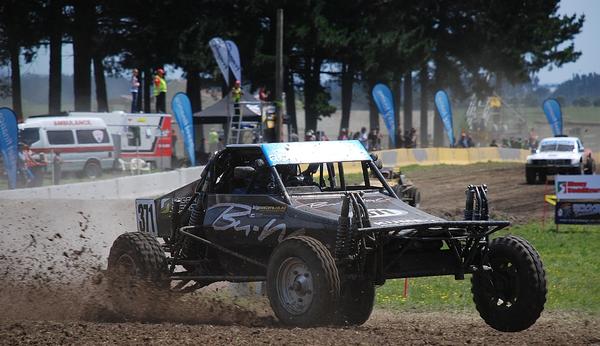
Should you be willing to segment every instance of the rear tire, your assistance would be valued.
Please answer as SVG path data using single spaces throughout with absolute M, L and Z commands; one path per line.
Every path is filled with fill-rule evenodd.
M 360 325 L 364 324 L 369 318 L 372 312 L 375 300 L 375 288 L 372 282 L 368 280 L 345 280 L 342 285 L 341 290 L 341 294 L 336 314 L 336 324 L 347 326 Z
M 84 168 L 83 173 L 84 171 L 84 176 L 88 178 L 93 179 L 100 177 L 102 174 L 102 169 L 99 163 L 95 161 L 89 161 L 85 164 Z
M 284 324 L 305 327 L 327 324 L 333 321 L 334 309 L 339 298 L 340 288 L 339 276 L 335 262 L 328 249 L 319 241 L 311 237 L 302 236 L 288 238 L 279 244 L 273 252 L 270 258 L 267 271 L 267 292 L 271 307 L 279 320 Z
M 486 323 L 496 330 L 507 332 L 518 332 L 526 329 L 535 323 L 543 310 L 546 299 L 547 288 L 544 269 L 538 253 L 525 239 L 515 236 L 508 236 L 494 239 L 489 243 L 488 264 L 492 269 L 491 271 L 479 272 L 474 273 L 471 279 L 473 298 L 477 310 Z
M 115 310 L 129 318 L 138 319 L 152 317 L 152 310 L 160 300 L 162 294 L 166 292 L 170 286 L 169 275 L 165 253 L 156 239 L 145 233 L 137 232 L 123 233 L 113 242 L 108 259 L 108 281 L 111 294 L 111 299 Z

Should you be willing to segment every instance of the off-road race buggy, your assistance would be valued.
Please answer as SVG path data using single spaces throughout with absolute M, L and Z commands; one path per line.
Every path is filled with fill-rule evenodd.
M 121 234 L 114 242 L 108 260 L 109 283 L 116 293 L 112 295 L 115 307 L 125 309 L 131 292 L 146 286 L 156 290 L 190 292 L 218 281 L 241 282 L 266 282 L 267 295 L 275 315 L 284 324 L 299 326 L 336 325 L 360 325 L 368 319 L 373 309 L 376 286 L 383 285 L 389 279 L 446 275 L 453 275 L 458 281 L 471 274 L 473 299 L 480 314 L 489 325 L 500 331 L 521 331 L 535 323 L 543 309 L 546 298 L 545 273 L 538 253 L 527 241 L 517 236 L 491 237 L 493 233 L 509 226 L 509 222 L 488 220 L 487 188 L 483 185 L 466 188 L 465 221 L 447 221 L 414 208 L 403 202 L 386 182 L 373 159 L 358 141 L 333 141 L 244 145 L 232 145 L 221 151 L 208 163 L 199 180 L 156 199 L 136 199 L 138 232 Z M 379 179 L 377 185 L 370 179 L 371 173 Z

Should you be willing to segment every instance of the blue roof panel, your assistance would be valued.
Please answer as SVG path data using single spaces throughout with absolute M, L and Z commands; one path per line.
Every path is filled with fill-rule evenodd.
M 261 144 L 262 150 L 270 166 L 285 164 L 300 164 L 311 163 L 334 162 L 346 162 L 371 160 L 371 157 L 360 142 L 355 140 L 347 140 L 345 141 L 317 141 L 301 142 L 279 143 L 269 143 Z

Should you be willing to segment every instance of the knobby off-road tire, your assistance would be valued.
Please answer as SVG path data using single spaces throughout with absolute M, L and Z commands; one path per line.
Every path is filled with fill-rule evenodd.
M 494 329 L 505 332 L 515 332 L 525 330 L 535 323 L 543 310 L 547 292 L 545 274 L 541 260 L 537 252 L 526 240 L 516 236 L 508 236 L 494 239 L 490 242 L 488 258 L 492 271 L 477 272 L 471 277 L 473 298 L 477 309 L 484 321 Z
M 534 184 L 536 181 L 536 172 L 532 169 L 526 169 L 525 175 L 527 184 Z
M 148 234 L 139 232 L 123 233 L 113 242 L 108 259 L 108 280 L 111 300 L 116 311 L 131 319 L 144 319 L 151 318 L 152 310 L 156 308 L 162 299 L 166 297 L 170 284 L 166 256 L 157 240 Z
M 368 280 L 342 280 L 341 293 L 335 319 L 336 324 L 346 326 L 361 325 L 368 320 L 372 312 L 375 300 L 375 288 L 372 282 Z
M 322 325 L 332 323 L 335 309 L 340 293 L 340 281 L 338 271 L 331 253 L 321 242 L 311 237 L 303 236 L 289 237 L 279 244 L 273 252 L 268 263 L 267 276 L 267 293 L 272 309 L 279 320 L 285 324 L 305 327 Z

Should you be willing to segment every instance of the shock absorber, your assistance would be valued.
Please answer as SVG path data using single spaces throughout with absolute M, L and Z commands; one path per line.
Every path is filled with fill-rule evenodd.
M 190 207 L 190 214 L 189 225 L 198 225 L 198 224 L 201 220 L 200 221 L 200 216 L 201 212 L 198 207 L 199 206 L 197 203 L 193 203 Z
M 347 254 L 347 243 L 350 239 L 349 238 L 349 226 L 350 222 L 349 213 L 349 209 L 350 199 L 348 195 L 344 195 L 342 198 L 342 204 L 340 216 L 338 220 L 339 222 L 338 228 L 336 233 L 335 254 L 336 258 L 339 259 L 344 258 Z
M 473 218 L 473 208 L 475 191 L 475 187 L 472 185 L 468 185 L 468 186 L 465 192 L 466 196 L 466 201 L 464 213 L 464 220 L 472 220 Z

